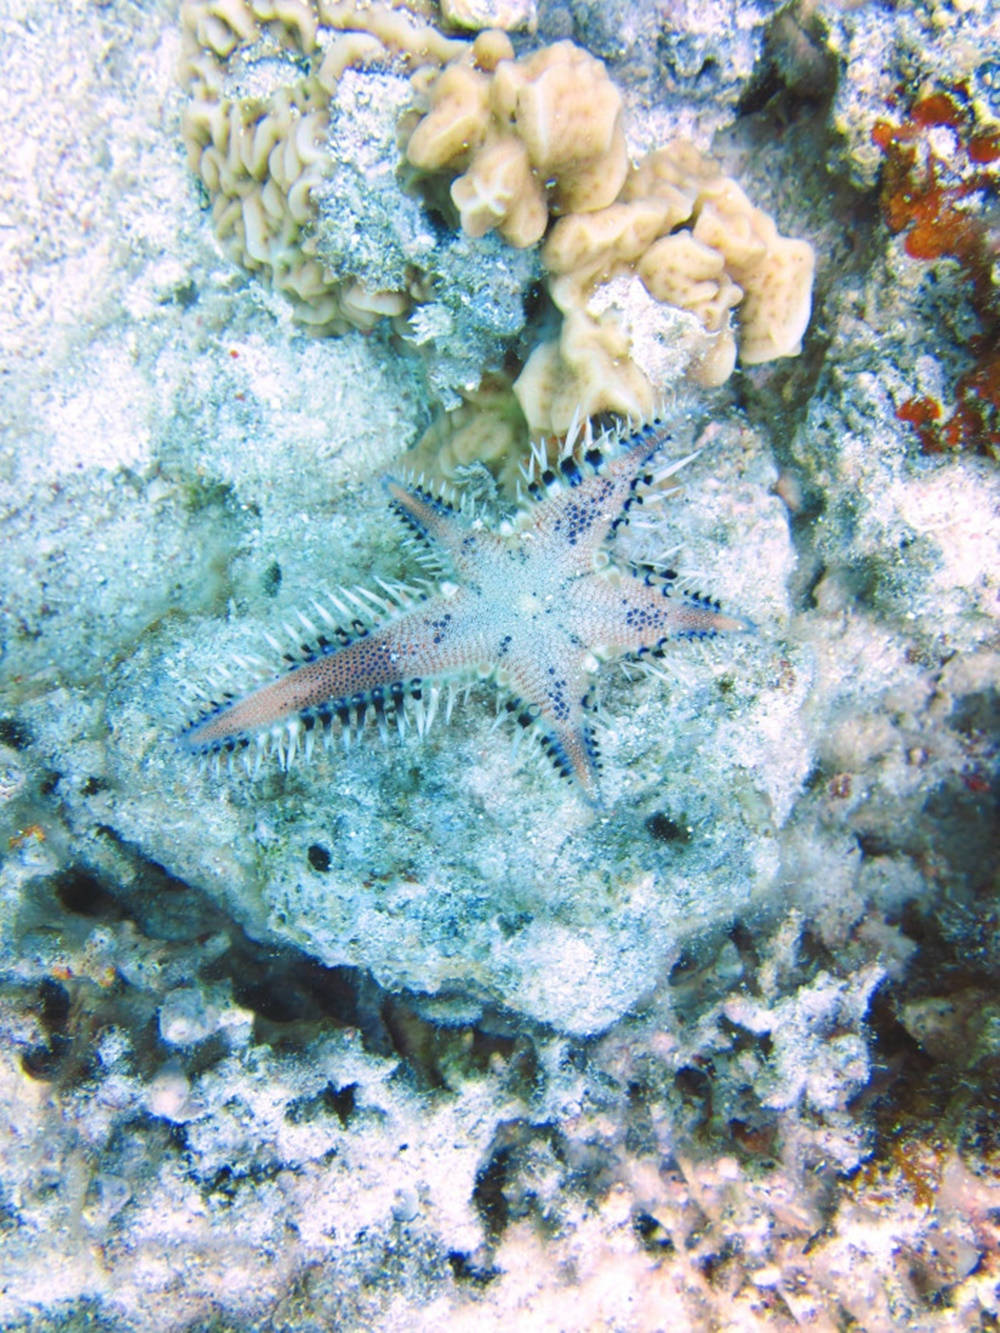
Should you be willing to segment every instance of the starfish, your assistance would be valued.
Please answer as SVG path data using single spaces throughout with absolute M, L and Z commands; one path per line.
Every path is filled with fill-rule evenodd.
M 409 718 L 422 735 L 435 717 L 442 685 L 447 683 L 449 715 L 456 683 L 491 677 L 506 694 L 506 708 L 523 728 L 534 733 L 559 773 L 576 784 L 586 799 L 597 804 L 600 763 L 595 730 L 595 676 L 601 660 L 619 658 L 640 662 L 662 654 L 667 640 L 749 629 L 748 622 L 722 613 L 717 602 L 685 588 L 673 570 L 648 564 L 614 562 L 611 543 L 634 505 L 673 492 L 653 491 L 695 456 L 659 463 L 667 432 L 656 423 L 634 430 L 627 426 L 571 429 L 556 463 L 550 466 L 544 448 L 537 444 L 523 473 L 527 490 L 515 515 L 494 529 L 445 487 L 431 487 L 423 479 L 385 480 L 390 504 L 409 529 L 410 543 L 435 577 L 416 587 L 377 579 L 380 591 L 341 588 L 312 603 L 316 618 L 297 613 L 305 632 L 288 626 L 295 645 L 282 674 L 246 692 L 227 692 L 181 734 L 188 752 L 222 755 L 242 750 L 248 772 L 256 772 L 269 749 L 286 768 L 301 749 L 308 758 L 320 736 L 329 744 L 337 729 L 348 744 L 373 713 L 384 736 L 393 721 L 402 733 Z

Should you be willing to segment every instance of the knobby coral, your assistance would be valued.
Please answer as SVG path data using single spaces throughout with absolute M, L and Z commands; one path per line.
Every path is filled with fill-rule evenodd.
M 480 236 L 495 227 L 512 244 L 521 248 L 538 242 L 546 231 L 549 215 L 603 208 L 617 197 L 628 168 L 620 94 L 606 74 L 603 64 L 569 41 L 558 42 L 518 61 L 505 33 L 487 32 L 431 81 L 427 93 L 430 108 L 415 127 L 407 145 L 407 159 L 423 172 L 457 172 L 449 190 L 466 233 Z
M 753 206 L 740 187 L 689 143 L 679 141 L 650 154 L 628 172 L 618 201 L 598 212 L 565 216 L 555 223 L 542 250 L 552 299 L 565 316 L 559 339 L 536 347 L 516 387 L 530 425 L 539 430 L 564 430 L 578 402 L 586 414 L 609 409 L 644 418 L 652 408 L 655 383 L 628 351 L 634 340 L 620 318 L 602 312 L 609 289 L 617 283 L 633 294 L 638 287 L 656 303 L 688 312 L 702 337 L 691 337 L 694 379 L 707 386 L 722 383 L 734 369 L 738 348 L 729 313 L 736 308 L 740 324 L 739 357 L 746 365 L 797 354 L 810 314 L 814 254 L 808 242 L 780 237 L 772 218 Z
M 431 178 L 442 173 L 450 179 L 449 195 L 464 231 L 477 236 L 495 228 L 512 244 L 523 248 L 545 238 L 541 253 L 552 301 L 564 317 L 558 338 L 537 345 L 514 388 L 532 432 L 564 432 L 578 407 L 586 416 L 609 410 L 645 419 L 653 409 L 656 359 L 638 354 L 641 330 L 659 322 L 661 339 L 684 347 L 694 376 L 701 384 L 721 384 L 731 373 L 738 353 L 729 313 L 736 308 L 740 326 L 739 358 L 747 365 L 797 353 L 810 316 L 814 255 L 808 242 L 780 237 L 774 224 L 717 165 L 688 143 L 675 142 L 630 166 L 624 136 L 621 98 L 601 63 L 566 41 L 517 60 L 504 34 L 486 33 L 428 82 L 425 114 L 413 128 L 406 150 L 410 163 Z M 688 312 L 694 319 L 677 320 L 676 310 Z

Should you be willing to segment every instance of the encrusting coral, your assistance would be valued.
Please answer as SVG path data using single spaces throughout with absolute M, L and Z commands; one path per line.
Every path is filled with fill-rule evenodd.
M 976 208 L 976 202 L 995 198 L 1000 179 L 1000 122 L 980 119 L 965 92 L 957 89 L 932 91 L 914 101 L 897 123 L 879 119 L 872 130 L 872 140 L 886 156 L 880 191 L 884 218 L 892 234 L 902 236 L 902 248 L 911 261 L 933 264 L 943 261 L 956 264 L 968 281 L 968 298 L 980 328 L 965 340 L 970 363 L 954 384 L 954 408 L 946 418 L 943 404 L 932 396 L 912 395 L 897 406 L 896 416 L 912 425 L 925 453 L 967 450 L 1000 459 L 1000 354 L 997 350 L 1000 310 L 996 272 L 997 231 L 995 214 L 988 208 Z

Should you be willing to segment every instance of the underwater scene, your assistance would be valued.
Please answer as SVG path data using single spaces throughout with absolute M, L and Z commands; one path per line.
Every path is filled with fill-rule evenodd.
M 162 1333 L 378 1333 L 990 1330 L 1000 1328 L 1000 12 L 997 0 L 182 0 L 0 0 L 0 276 L 0 1329 Z

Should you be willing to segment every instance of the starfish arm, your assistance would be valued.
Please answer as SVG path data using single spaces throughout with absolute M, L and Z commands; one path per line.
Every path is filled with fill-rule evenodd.
M 599 805 L 599 785 L 600 762 L 594 732 L 581 710 L 578 721 L 561 723 L 553 722 L 539 726 L 542 747 L 560 774 L 575 781 L 590 804 Z
M 563 776 L 576 781 L 589 801 L 597 802 L 598 792 L 599 757 L 593 729 L 587 718 L 585 699 L 589 694 L 591 682 L 585 666 L 587 655 L 582 648 L 572 648 L 564 635 L 537 636 L 531 654 L 520 650 L 504 675 L 504 683 L 513 695 L 507 706 L 521 726 L 534 730 L 550 760 Z
M 467 516 L 447 501 L 419 485 L 406 485 L 395 479 L 389 478 L 384 482 L 391 506 L 413 533 L 429 547 L 443 552 L 457 569 L 464 572 L 469 555 L 470 542 L 474 547 L 476 541 Z
M 469 614 L 468 597 L 459 592 L 431 597 L 372 630 L 339 645 L 327 645 L 276 679 L 214 708 L 182 734 L 183 744 L 194 752 L 211 752 L 264 733 L 296 717 L 329 723 L 335 715 L 344 727 L 362 723 L 368 707 L 379 713 L 388 706 L 397 711 L 407 696 L 419 698 L 424 681 L 476 670 L 488 653 L 475 617 Z
M 578 457 L 574 451 L 566 455 L 554 469 L 543 470 L 531 491 L 541 502 L 521 512 L 519 528 L 538 550 L 549 549 L 566 572 L 584 573 L 593 568 L 597 554 L 627 517 L 630 507 L 642 503 L 642 487 L 664 480 L 690 461 L 690 457 L 663 464 L 653 461 L 668 437 L 662 429 L 650 426 L 623 440 L 612 431 L 594 438 Z
M 748 621 L 723 613 L 715 602 L 693 593 L 679 591 L 673 581 L 641 569 L 625 571 L 614 568 L 574 580 L 567 590 L 567 600 L 576 623 L 586 626 L 587 640 L 598 655 L 612 658 L 655 651 L 668 639 L 713 635 L 718 633 L 747 631 L 751 627 Z

